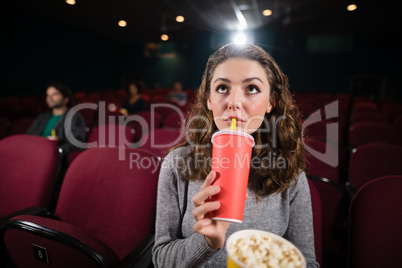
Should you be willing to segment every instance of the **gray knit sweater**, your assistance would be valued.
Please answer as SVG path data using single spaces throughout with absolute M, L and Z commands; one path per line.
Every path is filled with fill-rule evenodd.
M 166 268 L 173 267 L 226 267 L 227 255 L 224 247 L 218 250 L 212 249 L 205 240 L 204 236 L 194 232 L 192 228 L 196 221 L 192 215 L 193 205 L 191 197 L 201 189 L 202 181 L 188 182 L 185 178 L 189 173 L 179 167 L 179 161 L 187 161 L 186 157 L 189 152 L 189 147 L 182 147 L 174 150 L 167 155 L 163 162 L 159 178 L 157 206 L 155 244 L 153 250 L 153 261 L 156 267 Z M 301 173 L 296 183 L 282 193 L 262 197 L 260 202 L 256 201 L 253 193 L 249 191 L 249 196 L 245 204 L 243 224 L 231 223 L 226 235 L 226 239 L 230 234 L 243 229 L 257 229 L 272 232 L 287 239 L 297 246 L 306 258 L 308 268 L 319 266 L 315 259 L 311 202 L 308 183 L 305 174 Z

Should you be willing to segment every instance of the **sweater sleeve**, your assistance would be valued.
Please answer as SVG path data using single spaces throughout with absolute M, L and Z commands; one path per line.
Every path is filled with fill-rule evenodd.
M 299 176 L 299 177 L 290 194 L 290 211 L 288 227 L 284 237 L 293 243 L 297 247 L 298 247 L 305 257 L 307 264 L 307 268 L 318 268 L 319 266 L 315 259 L 314 237 L 311 198 L 307 178 L 303 171 Z
M 155 243 L 153 250 L 153 260 L 155 267 L 197 267 L 207 261 L 218 251 L 211 248 L 208 244 L 203 236 L 195 232 L 191 236 L 184 238 L 181 231 L 184 209 L 187 201 L 185 183 L 178 178 L 177 169 L 174 164 L 172 154 L 173 150 L 165 159 L 162 165 L 158 185 Z

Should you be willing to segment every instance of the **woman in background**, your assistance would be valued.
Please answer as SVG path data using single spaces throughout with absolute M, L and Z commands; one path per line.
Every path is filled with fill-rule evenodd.
M 142 111 L 146 111 L 147 109 L 147 104 L 146 102 L 140 95 L 144 87 L 142 83 L 138 81 L 134 80 L 131 80 L 127 82 L 126 86 L 126 90 L 129 94 L 129 98 L 124 101 L 120 110 L 120 112 L 124 115 L 128 116 L 136 113 Z

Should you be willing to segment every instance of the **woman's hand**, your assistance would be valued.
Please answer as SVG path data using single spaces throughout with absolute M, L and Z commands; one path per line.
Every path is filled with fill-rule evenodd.
M 193 227 L 194 231 L 203 235 L 210 246 L 215 250 L 223 247 L 225 240 L 225 236 L 226 232 L 229 227 L 230 223 L 229 222 L 221 221 L 211 220 L 208 216 L 209 211 L 217 210 L 220 206 L 219 201 L 209 201 L 209 197 L 216 194 L 220 192 L 220 186 L 213 186 L 212 183 L 214 181 L 216 174 L 214 171 L 211 171 L 206 178 L 202 186 L 200 191 L 194 195 L 192 199 L 194 206 L 193 215 L 197 222 Z

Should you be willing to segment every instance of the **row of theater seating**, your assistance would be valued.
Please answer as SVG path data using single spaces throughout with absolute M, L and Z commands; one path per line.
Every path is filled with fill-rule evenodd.
M 364 144 L 356 146 L 350 144 L 353 123 L 351 119 L 356 116 L 358 106 L 373 106 L 371 102 L 365 99 L 353 99 L 342 96 L 306 94 L 305 98 L 312 103 L 310 107 L 311 111 L 303 117 L 307 132 L 305 144 L 320 154 L 307 154 L 308 164 L 308 176 L 319 192 L 322 206 L 322 245 L 324 266 L 331 267 L 332 257 L 339 258 L 334 267 L 346 260 L 347 238 L 347 228 L 349 221 L 348 213 L 351 200 L 357 189 L 367 182 L 381 176 L 402 174 L 401 169 L 398 164 L 401 160 L 402 152 L 399 141 L 386 138 L 386 134 L 382 128 L 375 127 L 371 130 L 362 133 L 361 139 L 367 139 Z M 398 103 L 376 103 L 377 111 L 384 113 L 386 106 L 394 106 L 396 112 L 390 113 L 397 119 Z M 141 133 L 140 137 L 149 135 L 147 140 L 150 141 L 153 135 L 157 144 L 166 144 L 170 138 L 161 141 L 157 138 L 169 137 L 165 134 Z M 321 109 L 320 116 L 326 118 L 316 123 L 312 123 L 306 126 L 316 108 Z M 98 137 L 89 141 L 109 141 L 109 137 L 100 138 L 100 133 L 114 133 L 95 129 L 91 129 Z M 338 135 L 327 135 L 327 126 L 338 123 Z M 161 125 L 156 124 L 153 131 L 171 131 L 172 139 L 180 135 L 177 130 L 158 129 Z M 153 151 L 162 157 L 171 145 Z M 303 97 L 295 95 L 295 98 L 302 112 Z M 377 131 L 381 134 L 370 139 L 366 138 Z M 132 134 L 133 127 L 129 128 L 128 135 L 132 135 L 133 141 L 137 141 Z M 164 111 L 162 116 L 166 118 L 169 111 Z M 338 107 L 338 114 L 330 111 Z M 148 146 L 147 150 L 155 150 L 153 146 Z M 398 120 L 389 120 L 387 124 L 393 123 Z M 338 106 L 330 104 L 338 100 Z M 339 115 L 328 119 L 328 115 Z M 123 126 L 112 126 L 111 128 L 120 128 Z M 138 146 L 147 146 L 140 142 Z M 125 136 L 127 141 L 132 138 Z M 117 139 L 114 144 L 120 144 Z M 109 125 L 102 128 L 110 128 Z M 395 145 L 386 145 L 390 143 Z
M 49 110 L 45 101 L 45 96 L 29 96 L 21 98 L 11 96 L 0 100 L 0 139 L 6 136 L 25 133 L 37 115 L 41 112 L 45 112 Z M 93 92 L 89 93 L 81 92 L 77 92 L 74 97 L 74 105 L 85 103 L 97 104 L 97 109 L 81 109 L 78 111 L 83 117 L 87 125 L 87 131 L 89 132 L 96 126 L 109 123 L 110 120 L 116 120 L 113 122 L 118 122 L 118 117 L 123 115 L 118 111 L 122 103 L 128 96 L 125 90 L 106 90 L 103 92 Z M 148 89 L 140 96 L 145 99 L 148 106 L 148 111 L 154 111 L 161 116 L 155 116 L 159 127 L 164 123 L 165 115 L 174 111 L 173 108 L 165 107 L 158 107 L 154 109 L 152 105 L 164 103 L 179 110 L 183 113 L 187 113 L 196 97 L 196 93 L 193 89 L 183 90 L 187 96 L 188 100 L 184 106 L 178 106 L 174 103 L 168 101 L 167 96 L 170 91 L 169 89 L 160 88 L 158 89 Z M 99 117 L 100 107 L 105 107 L 104 111 L 100 111 L 105 114 L 105 121 L 100 122 Z M 169 123 L 177 124 L 175 118 L 173 121 L 168 118 L 167 127 L 171 127 Z M 137 133 L 135 138 L 139 139 Z
M 301 112 L 305 133 L 305 139 L 307 163 L 307 174 L 314 183 L 320 194 L 323 211 L 323 219 L 322 241 L 324 267 L 345 267 L 348 244 L 352 241 L 347 239 L 348 235 L 347 228 L 351 223 L 348 212 L 351 207 L 351 200 L 355 197 L 355 193 L 361 189 L 363 185 L 380 177 L 390 175 L 402 175 L 402 168 L 399 164 L 402 160 L 402 104 L 392 101 L 374 102 L 364 97 L 352 97 L 343 95 L 319 94 L 295 94 L 296 102 Z M 401 219 L 396 216 L 393 221 Z M 401 204 L 400 200 L 395 204 Z M 392 248 L 386 247 L 392 252 Z
M 36 117 L 39 113 L 48 111 L 49 109 L 46 102 L 46 95 L 41 95 L 39 96 L 23 96 L 25 97 L 10 96 L 3 98 L 0 97 L 0 115 L 5 117 L 12 123 L 21 118 L 32 117 Z M 110 90 L 92 92 L 88 93 L 82 91 L 74 94 L 72 105 L 83 103 L 98 103 L 101 101 L 120 107 L 125 100 L 129 97 L 128 93 L 123 89 L 115 90 L 108 89 Z M 147 89 L 142 92 L 141 97 L 146 101 L 149 109 L 151 104 L 155 103 L 168 102 L 167 96 L 172 90 L 168 88 L 160 88 L 156 89 Z M 182 92 L 187 95 L 188 103 L 191 103 L 196 97 L 196 91 L 192 89 L 187 89 Z
M 43 267 L 43 262 L 55 267 L 147 267 L 150 262 L 150 252 L 155 219 L 157 181 L 161 160 L 153 154 L 143 149 L 110 147 L 97 147 L 89 149 L 79 155 L 69 168 L 63 182 L 57 204 L 54 211 L 33 208 L 29 206 L 48 208 L 53 193 L 60 160 L 58 149 L 54 142 L 41 137 L 18 135 L 0 140 L 0 154 L 9 156 L 0 162 L 1 182 L 4 187 L 0 187 L 0 221 L 2 233 L 1 250 L 1 263 L 4 268 L 7 262 L 14 264 L 9 267 Z M 334 209 L 341 209 L 349 216 L 348 227 L 348 237 L 341 237 L 348 242 L 349 267 L 396 267 L 399 263 L 399 241 L 401 237 L 400 226 L 402 215 L 400 208 L 402 198 L 399 192 L 402 186 L 402 176 L 389 176 L 384 178 L 374 179 L 362 185 L 353 198 L 349 209 L 346 203 L 340 208 L 333 199 Z M 325 232 L 342 219 L 334 218 L 329 222 L 326 213 L 330 208 L 324 199 L 337 196 L 323 196 L 321 190 L 335 185 L 331 181 L 309 176 L 309 182 L 312 199 L 315 240 L 317 260 L 322 264 L 321 254 L 325 247 Z M 342 230 L 338 228 L 338 236 L 342 236 Z

